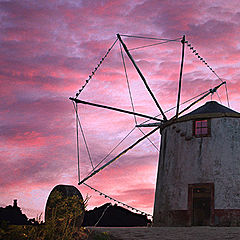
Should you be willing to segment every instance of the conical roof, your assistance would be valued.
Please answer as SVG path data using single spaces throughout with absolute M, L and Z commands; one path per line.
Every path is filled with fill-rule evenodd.
M 222 105 L 215 101 L 211 101 L 207 102 L 202 106 L 183 116 L 178 119 L 181 121 L 190 119 L 203 118 L 209 118 L 228 117 L 240 117 L 240 113 L 237 112 L 233 110 Z
M 208 102 L 207 102 L 203 105 L 189 113 L 180 117 L 176 120 L 171 120 L 164 123 L 157 122 L 155 123 L 145 124 L 139 125 L 137 126 L 144 127 L 150 127 L 161 126 L 162 129 L 174 123 L 179 122 L 197 119 L 217 118 L 224 117 L 229 117 L 240 118 L 240 113 L 237 112 L 229 108 L 222 105 L 215 101 L 210 101 Z

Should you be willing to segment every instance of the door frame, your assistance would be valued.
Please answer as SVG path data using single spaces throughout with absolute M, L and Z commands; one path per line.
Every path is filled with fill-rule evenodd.
M 211 193 L 210 212 L 210 226 L 214 226 L 214 220 L 215 216 L 214 209 L 214 183 L 197 183 L 195 184 L 188 184 L 188 208 L 189 220 L 188 225 L 191 226 L 193 225 L 193 190 L 196 188 L 205 188 L 209 189 Z

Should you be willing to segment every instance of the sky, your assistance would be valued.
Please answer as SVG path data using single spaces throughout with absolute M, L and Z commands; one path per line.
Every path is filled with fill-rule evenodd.
M 78 186 L 75 114 L 72 102 L 68 98 L 74 97 L 116 39 L 116 34 L 147 37 L 151 38 L 179 40 L 144 48 L 132 49 L 163 42 L 159 40 L 121 36 L 141 70 L 164 112 L 176 104 L 182 45 L 179 39 L 186 34 L 186 39 L 209 65 L 227 85 L 230 107 L 239 112 L 240 68 L 240 9 L 238 0 L 227 1 L 219 0 L 213 1 L 177 0 L 120 0 L 116 1 L 100 0 L 83 1 L 65 0 L 0 0 L 0 161 L 1 165 L 0 178 L 0 206 L 12 205 L 13 199 L 18 199 L 18 204 L 28 217 L 35 217 L 44 211 L 47 198 L 52 188 L 58 184 L 67 184 L 77 186 L 84 198 L 89 197 L 88 210 L 110 201 L 83 185 Z M 90 179 L 86 183 L 105 194 L 152 215 L 160 141 L 160 133 L 156 132 L 147 140 L 143 141 L 133 149 Z M 136 126 L 134 116 L 79 104 L 78 107 L 79 115 L 94 167 Z M 117 42 L 79 96 L 81 100 L 132 110 L 130 94 L 123 65 L 120 44 Z M 186 45 L 184 64 L 181 103 L 221 83 L 219 79 L 194 55 Z M 151 116 L 159 115 L 159 111 L 129 59 L 123 51 L 132 100 L 136 111 Z M 80 178 L 84 178 L 92 169 L 82 136 L 80 134 Z M 110 154 L 106 161 L 111 159 L 143 135 L 137 128 L 122 144 Z M 228 107 L 225 88 L 221 87 L 211 98 Z M 137 117 L 137 124 L 148 119 Z M 168 118 L 176 113 L 172 111 L 167 113 Z M 198 106 L 212 99 L 209 97 Z M 152 129 L 144 128 L 145 134 Z

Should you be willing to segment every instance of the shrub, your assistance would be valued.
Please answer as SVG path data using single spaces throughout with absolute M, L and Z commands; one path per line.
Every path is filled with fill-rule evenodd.
M 83 212 L 85 209 L 89 198 L 87 197 L 84 202 L 80 201 L 77 196 L 67 197 L 64 198 L 60 192 L 56 192 L 51 200 L 51 215 L 47 222 L 41 225 L 41 214 L 37 219 L 38 225 L 34 226 L 9 226 L 3 223 L 1 224 L 0 235 L 0 239 L 9 240 L 59 240 L 87 239 L 90 231 L 86 229 L 77 225 L 79 219 L 82 218 Z

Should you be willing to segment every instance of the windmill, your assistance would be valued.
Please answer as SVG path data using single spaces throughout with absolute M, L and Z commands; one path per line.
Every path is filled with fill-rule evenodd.
M 228 105 L 229 103 L 226 84 L 209 65 L 204 58 L 202 58 L 193 46 L 185 39 L 185 34 L 183 37 L 174 39 L 164 39 L 154 38 L 159 41 L 158 43 L 149 45 L 149 46 L 171 42 L 180 42 L 182 46 L 181 62 L 176 106 L 176 112 L 169 120 L 148 84 L 143 74 L 131 54 L 122 37 L 126 37 L 145 38 L 140 36 L 123 35 L 117 34 L 117 38 L 96 67 L 89 76 L 82 88 L 77 92 L 75 97 L 71 97 L 69 98 L 73 103 L 76 114 L 77 143 L 78 159 L 78 169 L 79 167 L 79 144 L 78 135 L 79 129 L 81 130 L 85 144 L 86 144 L 85 138 L 79 118 L 77 104 L 82 104 L 109 110 L 140 117 L 155 121 L 151 123 L 144 122 L 141 124 L 137 124 L 136 127 L 141 128 L 153 128 L 152 130 L 119 153 L 105 164 L 100 165 L 102 162 L 95 166 L 87 176 L 80 180 L 80 175 L 79 173 L 78 183 L 79 185 L 83 184 L 109 199 L 114 201 L 143 214 L 145 214 L 144 212 L 134 208 L 111 197 L 101 192 L 87 184 L 86 181 L 107 167 L 151 135 L 157 131 L 164 132 L 170 127 L 175 126 L 174 130 L 180 121 L 181 123 L 181 116 L 193 106 L 211 94 L 216 93 L 219 88 L 224 85 L 226 90 Z M 119 41 L 122 55 L 123 57 L 123 49 L 134 67 L 147 90 L 157 108 L 158 108 L 159 112 L 158 116 L 152 116 L 134 111 L 132 111 L 101 104 L 85 101 L 80 99 L 80 94 L 92 79 L 98 69 L 103 63 L 105 59 L 118 40 Z M 220 80 L 220 84 L 196 96 L 185 102 L 185 104 L 191 101 L 189 105 L 180 111 L 182 79 L 184 63 L 185 47 L 187 46 L 203 64 Z M 179 225 L 176 220 L 179 216 L 177 212 L 170 211 L 171 207 L 167 206 L 168 202 L 167 198 L 162 199 L 162 194 L 170 194 L 166 191 L 161 192 L 159 189 L 160 184 L 163 190 L 165 188 L 161 184 L 167 184 L 167 177 L 162 175 L 162 163 L 160 162 L 164 155 L 163 150 L 166 144 L 166 136 L 161 139 L 161 150 L 159 156 L 159 166 L 156 190 L 153 221 L 156 226 L 161 225 Z M 194 203 L 188 203 L 191 205 L 189 210 L 185 214 L 187 219 L 184 223 L 184 225 L 192 225 L 192 222 L 197 220 L 193 220 L 190 216 L 194 210 L 191 204 Z M 211 213 L 209 219 L 208 224 L 212 223 L 213 214 Z M 239 117 L 238 113 L 233 113 L 229 116 Z M 196 187 L 192 186 L 189 191 L 195 191 Z M 177 215 L 178 216 L 169 217 L 169 213 Z M 159 202 L 163 203 L 163 206 L 159 206 Z M 211 188 L 209 184 L 206 189 Z M 184 184 L 192 184 L 194 183 L 192 182 Z M 161 209 L 167 209 L 165 212 Z M 193 197 L 190 201 L 194 201 Z M 160 178 L 162 182 L 159 183 Z M 214 193 L 211 191 L 210 195 Z M 125 72 L 126 70 L 125 66 L 124 64 Z M 152 216 L 150 214 L 146 214 L 147 215 Z M 213 201 L 211 197 L 209 198 Z

